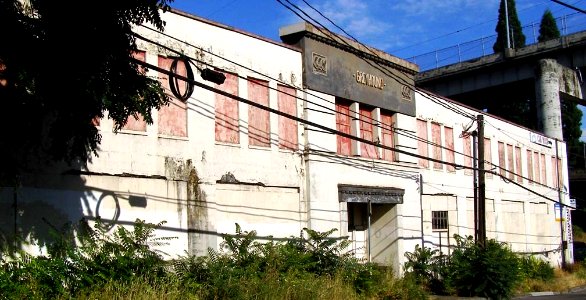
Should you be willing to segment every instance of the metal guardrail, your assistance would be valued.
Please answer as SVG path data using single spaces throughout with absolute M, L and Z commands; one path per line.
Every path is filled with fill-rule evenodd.
M 424 71 L 489 55 L 494 54 L 493 48 L 497 35 L 484 37 L 445 48 L 422 54 L 405 59 L 420 66 L 420 71 Z M 571 13 L 555 19 L 562 36 L 567 35 L 586 30 L 586 17 L 580 13 Z M 539 34 L 539 23 L 534 23 L 521 27 L 526 38 L 526 45 L 536 44 Z

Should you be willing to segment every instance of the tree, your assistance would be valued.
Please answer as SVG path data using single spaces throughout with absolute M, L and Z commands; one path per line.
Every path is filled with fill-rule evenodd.
M 546 9 L 542 17 L 540 24 L 539 34 L 538 38 L 538 42 L 542 42 L 561 37 L 560 36 L 560 32 L 557 25 L 552 13 L 549 9 Z
M 525 46 L 525 37 L 522 31 L 522 27 L 517 15 L 516 8 L 514 0 L 507 0 L 507 7 L 509 24 L 510 48 L 520 48 Z M 507 45 L 507 36 L 505 6 L 505 0 L 501 0 L 500 3 L 498 19 L 495 30 L 497 33 L 497 38 L 493 46 L 493 49 L 495 53 L 503 51 Z
M 568 159 L 568 166 L 573 169 L 577 168 L 582 169 L 584 168 L 583 146 L 580 140 L 582 132 L 581 127 L 582 112 L 578 107 L 578 103 L 561 99 L 562 128 L 564 141 L 566 142 L 566 151 Z
M 132 26 L 149 22 L 162 31 L 164 23 L 160 17 L 161 8 L 164 12 L 172 0 L 135 0 L 119 1 L 113 0 L 84 2 L 82 6 L 75 0 L 54 1 L 32 0 L 0 0 L 0 28 L 4 28 L 0 48 L 0 98 L 3 106 L 0 112 L 0 127 L 3 133 L 0 143 L 0 179 L 5 179 L 20 173 L 33 170 L 49 161 L 85 166 L 97 152 L 101 137 L 92 120 L 104 117 L 104 111 L 115 123 L 115 129 L 120 129 L 129 117 L 143 116 L 147 122 L 152 123 L 151 110 L 167 104 L 169 100 L 159 82 L 146 76 L 143 69 L 132 61 L 132 53 L 137 49 L 132 32 Z

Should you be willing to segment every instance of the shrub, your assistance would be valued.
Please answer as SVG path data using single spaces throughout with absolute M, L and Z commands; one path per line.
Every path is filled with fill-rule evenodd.
M 554 278 L 554 268 L 550 264 L 543 260 L 532 256 L 521 256 L 520 261 L 520 266 L 521 274 L 522 278 L 527 279 L 533 279 L 545 281 L 550 280 Z
M 520 281 L 520 261 L 517 255 L 505 244 L 492 239 L 486 241 L 486 245 L 483 247 L 475 242 L 471 236 L 465 238 L 455 235 L 457 247 L 452 253 L 448 267 L 446 281 L 446 285 L 454 289 L 461 296 L 482 296 L 492 299 L 509 298 L 513 292 L 515 285 Z

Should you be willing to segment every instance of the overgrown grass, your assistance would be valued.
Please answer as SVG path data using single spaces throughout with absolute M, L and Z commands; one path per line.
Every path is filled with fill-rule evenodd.
M 575 263 L 575 264 L 567 266 L 566 269 L 554 269 L 552 277 L 548 279 L 536 278 L 526 278 L 518 287 L 516 293 L 518 294 L 522 294 L 530 292 L 551 291 L 556 292 L 566 292 L 576 287 L 586 286 L 586 268 L 583 263 Z
M 166 261 L 152 247 L 166 242 L 167 238 L 156 238 L 153 231 L 162 224 L 149 224 L 137 219 L 132 231 L 119 226 L 112 234 L 107 234 L 99 222 L 93 230 L 84 225 L 77 229 L 76 234 L 83 234 L 77 246 L 68 243 L 69 237 L 61 239 L 49 247 L 49 255 L 35 257 L 22 253 L 12 253 L 0 262 L 0 299 L 235 299 L 427 299 L 427 294 L 411 277 L 396 278 L 391 269 L 359 262 L 351 253 L 345 252 L 348 240 L 329 237 L 335 231 L 321 232 L 304 229 L 298 237 L 292 237 L 286 242 L 260 243 L 256 241 L 256 233 L 244 231 L 236 224 L 236 235 L 225 235 L 220 251 L 210 249 L 208 256 L 198 257 L 188 256 L 172 261 Z

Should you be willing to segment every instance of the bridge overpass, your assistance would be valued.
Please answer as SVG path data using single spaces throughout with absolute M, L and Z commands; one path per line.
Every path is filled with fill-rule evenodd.
M 556 39 L 516 49 L 508 49 L 504 52 L 485 56 L 422 72 L 416 76 L 416 85 L 421 88 L 497 115 L 526 126 L 541 131 L 547 135 L 561 139 L 561 115 L 559 111 L 560 101 L 575 101 L 582 105 L 586 104 L 582 97 L 585 86 L 582 79 L 582 74 L 586 75 L 586 30 Z M 530 110 L 519 116 L 506 116 L 515 101 L 516 103 L 525 101 L 530 102 Z M 560 118 L 556 128 L 547 131 L 547 118 Z M 557 97 L 557 106 L 551 107 L 552 97 Z M 557 80 L 556 87 L 552 86 L 551 78 Z M 544 66 L 544 61 L 549 61 L 548 66 Z M 520 122 L 529 118 L 529 123 Z

